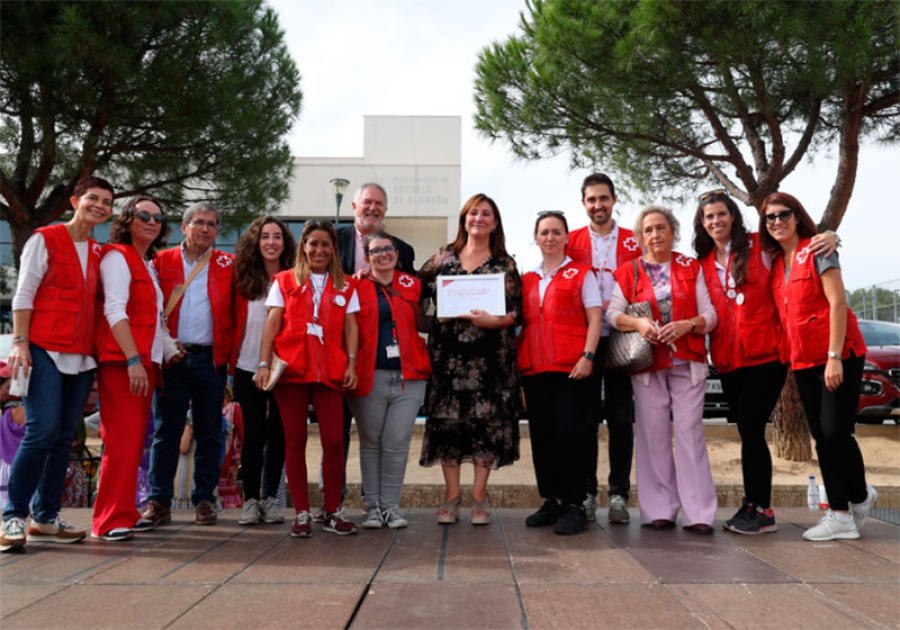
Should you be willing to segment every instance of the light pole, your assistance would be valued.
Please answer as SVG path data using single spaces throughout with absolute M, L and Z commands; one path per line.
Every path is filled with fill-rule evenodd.
M 344 193 L 345 193 L 350 182 L 348 180 L 341 178 L 336 178 L 330 180 L 335 199 L 336 206 L 335 225 L 335 229 L 339 228 L 340 209 Z

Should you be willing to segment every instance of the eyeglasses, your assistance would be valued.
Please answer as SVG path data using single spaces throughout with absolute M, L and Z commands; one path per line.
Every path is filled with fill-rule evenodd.
M 765 214 L 765 220 L 767 224 L 773 225 L 779 220 L 784 223 L 795 214 L 795 209 L 787 209 L 779 212 Z
M 389 246 L 372 248 L 367 251 L 370 256 L 379 255 L 383 253 L 387 254 L 391 254 L 397 252 L 397 247 L 390 245 Z
M 162 224 L 164 220 L 164 215 L 161 213 L 151 214 L 146 211 L 140 211 L 135 213 L 135 217 L 144 223 L 149 223 L 153 221 L 157 224 Z
M 198 228 L 207 227 L 211 230 L 217 230 L 218 226 L 217 221 L 207 221 L 200 219 L 193 219 L 189 225 Z
M 537 216 L 540 218 L 547 217 L 547 216 L 554 217 L 564 218 L 565 216 L 563 212 L 559 210 L 545 210 L 537 212 Z
M 703 203 L 708 200 L 714 197 L 721 196 L 729 197 L 727 190 L 720 188 L 703 193 L 699 197 L 699 203 Z

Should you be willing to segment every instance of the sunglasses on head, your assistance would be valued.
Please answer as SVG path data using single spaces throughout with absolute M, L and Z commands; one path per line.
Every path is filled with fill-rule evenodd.
M 706 201 L 715 197 L 722 196 L 729 197 L 727 190 L 721 188 L 702 193 L 699 197 L 699 203 L 703 204 Z
M 795 214 L 795 210 L 791 209 L 787 209 L 779 212 L 769 213 L 764 215 L 766 223 L 771 225 L 775 224 L 777 220 L 785 222 Z
M 542 210 L 537 213 L 538 218 L 549 217 L 555 217 L 564 218 L 564 213 L 559 210 Z
M 135 217 L 141 221 L 145 223 L 150 223 L 151 220 L 157 224 L 162 224 L 164 220 L 164 215 L 161 213 L 151 214 L 146 211 L 140 211 L 135 213 Z

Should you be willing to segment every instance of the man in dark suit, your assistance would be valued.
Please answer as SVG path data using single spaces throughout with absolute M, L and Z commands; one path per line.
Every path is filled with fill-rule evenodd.
M 363 240 L 366 235 L 384 229 L 384 220 L 387 210 L 387 194 L 383 187 L 376 183 L 364 183 L 358 190 L 352 203 L 355 217 L 354 226 L 342 226 L 337 230 L 339 255 L 344 272 L 351 275 L 358 271 L 369 267 L 363 256 Z M 415 273 L 414 264 L 415 255 L 413 247 L 397 237 L 393 237 L 398 248 L 398 267 L 408 273 Z

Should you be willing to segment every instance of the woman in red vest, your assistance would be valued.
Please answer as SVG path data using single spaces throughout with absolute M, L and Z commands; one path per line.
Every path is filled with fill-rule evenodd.
M 398 509 L 415 419 L 424 399 L 427 379 L 432 370 L 427 348 L 417 329 L 421 284 L 413 276 L 396 270 L 399 250 L 393 238 L 380 231 L 366 235 L 363 241 L 364 257 L 372 272 L 357 284 L 361 312 L 357 316 L 361 340 L 358 365 L 359 384 L 347 400 L 355 418 L 359 435 L 360 465 L 367 516 L 361 525 L 365 528 L 401 528 L 409 525 Z
M 866 350 L 855 316 L 848 307 L 837 255 L 822 256 L 814 253 L 811 241 L 816 232 L 815 224 L 797 198 L 785 193 L 774 193 L 766 198 L 760 210 L 759 227 L 763 248 L 776 254 L 771 275 L 771 286 L 786 338 L 782 345 L 789 350 L 790 363 L 796 379 L 800 396 L 815 443 L 830 508 L 817 525 L 803 533 L 803 538 L 812 541 L 859 538 L 859 530 L 878 494 L 873 487 L 867 486 L 863 458 L 853 434 Z
M 338 255 L 336 232 L 329 223 L 310 221 L 304 227 L 294 269 L 276 274 L 266 304 L 270 308 L 261 339 L 259 365 L 253 381 L 262 389 L 268 385 L 272 356 L 277 356 L 288 364 L 274 388 L 275 397 L 283 416 L 287 478 L 297 514 L 291 530 L 292 537 L 308 537 L 312 534 L 306 463 L 307 411 L 311 400 L 317 417 L 322 445 L 325 512 L 325 531 L 345 535 L 357 533 L 357 526 L 347 519 L 340 504 L 344 465 L 343 444 L 343 393 L 357 386 L 356 366 L 359 343 L 356 315 L 359 309 L 355 280 L 344 275 Z
M 739 207 L 724 189 L 718 189 L 702 194 L 694 220 L 694 244 L 718 318 L 718 325 L 709 335 L 711 361 L 718 371 L 729 408 L 730 419 L 736 423 L 741 437 L 741 457 L 745 496 L 738 512 L 722 526 L 728 531 L 750 535 L 777 531 L 777 526 L 771 504 L 772 460 L 765 434 L 766 426 L 784 385 L 787 368 L 779 357 L 780 326 L 770 287 L 771 254 L 760 247 L 758 235 L 747 233 Z M 816 237 L 825 254 L 835 250 L 836 236 L 832 233 Z
M 27 421 L 25 434 L 12 466 L 8 491 L 9 501 L 5 508 L 0 536 L 0 551 L 23 549 L 27 541 L 69 543 L 83 540 L 86 532 L 74 528 L 59 517 L 62 493 L 76 426 L 91 388 L 95 369 L 95 314 L 101 246 L 89 237 L 93 227 L 106 221 L 111 214 L 114 192 L 110 182 L 89 175 L 76 182 L 71 199 L 74 216 L 66 223 L 38 228 L 23 248 L 15 295 L 13 299 L 13 345 L 9 359 L 11 374 L 16 378 L 21 372 L 30 379 L 28 394 L 23 397 Z M 26 532 L 25 521 L 30 513 L 33 519 Z
M 533 527 L 553 525 L 556 534 L 576 534 L 586 530 L 588 523 L 583 500 L 591 462 L 586 438 L 591 429 L 589 412 L 595 392 L 588 377 L 592 374 L 594 354 L 602 330 L 602 295 L 590 266 L 575 262 L 564 253 L 568 239 L 567 221 L 561 211 L 540 212 L 533 234 L 542 254 L 542 265 L 522 276 L 524 326 L 517 340 L 517 365 L 522 377 L 531 438 L 532 452 L 539 493 L 546 500 L 539 510 L 526 518 L 526 526 Z
M 654 345 L 654 365 L 631 375 L 635 401 L 636 461 L 638 490 L 642 523 L 657 529 L 673 528 L 680 507 L 684 528 L 699 534 L 711 534 L 717 507 L 717 496 L 711 473 L 702 420 L 705 381 L 708 370 L 704 335 L 716 327 L 717 317 L 698 261 L 672 250 L 679 235 L 679 224 L 670 209 L 652 205 L 641 210 L 636 221 L 635 235 L 645 252 L 641 259 L 619 267 L 614 273 L 617 283 L 606 317 L 609 323 L 620 331 L 638 331 Z M 628 302 L 650 302 L 653 319 L 634 317 L 624 313 Z M 675 441 L 674 455 L 672 447 L 673 428 Z
M 281 271 L 291 269 L 296 259 L 296 242 L 288 226 L 277 217 L 268 215 L 256 218 L 235 246 L 235 340 L 232 357 L 229 364 L 234 376 L 234 395 L 241 408 L 244 421 L 244 436 L 241 460 L 244 502 L 238 524 L 281 523 L 285 520 L 276 498 L 284 464 L 284 434 L 280 412 L 272 392 L 259 390 L 253 382 L 259 359 L 259 347 L 268 311 L 265 302 L 275 275 Z
M 100 268 L 102 287 L 102 317 L 98 312 L 98 384 L 101 409 L 101 437 L 104 443 L 98 492 L 93 514 L 92 537 L 107 541 L 125 540 L 133 537 L 133 532 L 153 529 L 153 522 L 142 520 L 136 506 L 137 471 L 143 451 L 154 388 L 157 384 L 163 356 L 164 327 L 162 323 L 163 299 L 152 260 L 157 250 L 165 246 L 170 229 L 157 201 L 151 196 L 138 196 L 129 200 L 111 226 L 109 244 L 105 246 Z

